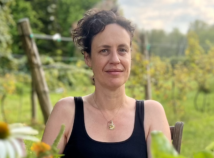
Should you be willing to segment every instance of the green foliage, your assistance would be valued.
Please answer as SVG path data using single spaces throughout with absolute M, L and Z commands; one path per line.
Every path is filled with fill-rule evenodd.
M 10 8 L 11 9 L 11 13 L 15 22 L 17 23 L 20 19 L 24 18 L 28 18 L 30 22 L 31 28 L 32 26 L 32 31 L 35 33 L 41 33 L 41 28 L 45 26 L 44 25 L 39 19 L 39 17 L 36 11 L 34 10 L 33 10 L 31 2 L 26 0 L 12 0 L 13 2 L 13 3 Z M 13 46 L 12 44 L 11 47 L 13 54 L 23 54 L 24 52 L 22 46 L 22 40 L 21 42 L 20 37 L 18 34 L 17 25 L 12 26 L 14 27 L 10 27 L 10 33 L 12 37 L 13 42 Z
M 35 153 L 31 154 L 29 154 L 28 153 L 27 158 L 42 158 L 46 157 L 49 158 L 47 157 L 52 158 L 52 157 L 55 158 L 60 158 L 60 157 L 64 155 L 62 154 L 57 154 L 59 153 L 59 149 L 57 147 L 60 141 L 60 140 L 62 137 L 65 130 L 65 125 L 61 125 L 60 131 L 59 132 L 52 145 L 50 148 L 50 150 L 47 150 L 47 149 L 43 151 L 40 152 L 36 151 L 38 152 L 37 155 Z M 38 144 L 34 144 L 35 146 L 39 146 L 40 145 L 40 141 Z M 44 144 L 47 146 L 50 146 L 46 144 Z
M 85 0 L 81 1 L 75 0 L 61 0 L 55 1 L 49 0 L 43 1 L 45 0 L 39 0 L 35 1 L 29 1 L 32 7 L 32 10 L 37 13 L 37 18 L 42 24 L 40 28 L 36 28 L 36 27 L 32 25 L 32 28 L 34 28 L 34 32 L 40 32 L 40 33 L 52 35 L 56 33 L 60 33 L 62 36 L 69 37 L 70 35 L 70 30 L 74 27 L 76 22 L 82 17 L 85 11 L 93 7 L 96 3 L 100 1 L 101 0 Z M 75 48 L 72 42 L 62 42 L 43 40 L 36 40 L 40 53 L 41 54 L 48 54 L 52 56 L 74 56 L 75 50 Z
M 13 54 L 23 54 L 22 44 L 19 36 L 18 35 L 17 27 L 14 23 L 23 18 L 27 18 L 30 20 L 30 24 L 34 33 L 54 35 L 52 34 L 59 33 L 63 36 L 69 37 L 71 29 L 75 24 L 83 15 L 85 11 L 93 7 L 99 0 L 80 1 L 76 0 L 65 0 L 55 1 L 49 0 L 45 1 L 41 0 L 35 0 L 31 1 L 25 0 L 0 0 L 0 20 L 1 24 L 0 31 L 1 36 L 0 41 L 0 53 L 7 54 L 13 52 Z M 39 50 L 40 54 L 48 54 L 60 56 L 63 55 L 70 56 L 74 56 L 75 49 L 73 43 L 62 42 L 42 40 L 38 40 L 37 43 Z
M 197 91 L 194 102 L 195 102 L 195 107 L 197 110 L 204 111 L 204 107 L 206 106 L 206 95 L 210 93 L 211 93 L 212 90 L 211 81 L 213 77 L 214 69 L 213 71 L 214 53 L 213 48 L 211 47 L 209 52 L 207 53 L 205 53 L 204 49 L 200 46 L 199 41 L 199 39 L 196 33 L 192 32 L 189 32 L 187 36 L 188 36 L 188 46 L 186 52 L 187 62 L 188 60 L 187 68 L 189 72 L 190 76 L 190 78 L 196 82 L 197 86 Z M 204 101 L 203 105 L 205 105 L 201 108 L 198 107 L 197 99 L 198 101 L 198 96 L 200 93 L 204 94 Z
M 208 150 L 214 153 L 214 142 L 212 143 L 206 147 L 206 150 Z
M 17 70 L 17 60 L 16 60 L 12 57 L 10 53 L 5 53 L 0 54 L 0 67 L 1 65 L 0 69 L 0 73 L 5 74 L 5 71 L 8 70 Z
M 16 88 L 15 86 L 16 80 L 13 74 L 7 74 L 1 78 L 0 79 L 0 95 L 5 94 L 13 94 Z
M 146 67 L 148 63 L 148 62 L 145 61 L 143 62 L 142 63 L 143 55 L 139 53 L 134 53 L 132 59 L 132 64 L 131 73 L 129 79 L 129 80 L 126 85 L 127 88 L 130 92 L 134 98 L 142 98 L 142 94 L 141 94 L 144 90 L 144 86 L 146 82 L 145 80 L 147 76 L 146 75 Z M 134 87 L 139 87 L 136 92 L 136 88 Z
M 90 80 L 90 76 L 92 76 L 92 72 L 89 70 L 85 68 L 85 64 L 83 65 L 82 63 L 84 62 L 81 60 L 79 60 L 75 63 L 71 64 L 67 64 L 60 62 L 55 63 L 53 60 L 49 59 L 49 61 L 48 62 L 44 60 L 42 61 L 44 66 L 43 65 L 45 72 L 45 76 L 48 86 L 51 91 L 59 90 L 60 89 L 65 92 L 65 91 L 71 87 L 75 87 L 77 85 L 87 86 L 91 84 Z
M 193 22 L 190 25 L 190 26 L 189 30 L 197 33 L 197 34 L 199 38 L 199 42 L 201 46 L 205 51 L 206 52 L 208 52 L 210 48 L 209 46 L 209 42 L 213 43 L 214 41 L 214 26 L 212 25 L 210 25 L 205 22 L 200 20 L 197 20 Z
M 62 136 L 65 130 L 65 125 L 62 125 L 58 134 L 56 138 L 53 143 L 52 147 L 55 152 L 59 152 L 58 151 L 57 147 Z
M 176 27 L 172 32 L 168 33 L 167 33 L 163 30 L 152 30 L 147 32 L 148 40 L 151 45 L 151 48 L 150 52 L 152 55 L 156 55 L 162 57 L 175 57 L 184 56 L 185 54 L 185 50 L 188 44 L 186 35 L 182 34 Z M 199 40 L 198 41 L 201 47 L 206 51 L 204 52 L 208 52 L 210 48 L 209 46 L 209 42 L 213 43 L 214 41 L 214 26 L 208 24 L 203 21 L 199 20 L 196 20 L 190 24 L 189 31 L 194 32 L 196 32 Z
M 127 84 L 127 87 L 134 98 L 137 98 L 141 99 L 145 96 L 141 94 L 144 92 L 144 86 L 146 83 L 147 75 L 150 75 L 152 87 L 153 98 L 158 98 L 160 102 L 164 101 L 168 101 L 168 104 L 172 106 L 174 114 L 179 115 L 178 118 L 182 116 L 184 113 L 183 107 L 182 106 L 182 102 L 186 100 L 186 96 L 188 92 L 192 89 L 192 85 L 188 83 L 190 83 L 191 79 L 189 76 L 189 71 L 185 66 L 183 63 L 176 63 L 173 68 L 168 59 L 161 59 L 160 57 L 156 56 L 152 56 L 150 57 L 150 61 L 144 60 L 143 61 L 144 57 L 143 55 L 139 53 L 135 53 L 134 55 L 133 53 L 132 66 L 130 78 Z M 146 65 L 147 67 L 149 63 L 149 72 L 146 72 Z M 137 88 L 137 92 L 135 87 L 139 87 Z
M 214 156 L 211 152 L 207 151 L 204 151 L 194 154 L 194 156 L 192 157 L 197 158 L 214 158 Z
M 165 83 L 172 77 L 172 68 L 169 62 L 169 61 L 161 59 L 160 57 L 156 56 L 151 56 L 150 61 L 150 72 L 152 84 L 153 88 L 154 86 L 154 91 L 155 95 L 159 98 L 163 97 L 163 99 L 168 100 L 169 98 L 168 94 L 166 92 L 171 90 L 171 86 L 168 82 L 168 84 Z M 165 89 L 165 91 L 162 90 Z
M 150 52 L 152 55 L 163 57 L 167 57 L 180 56 L 184 55 L 184 52 L 186 43 L 186 39 L 185 35 L 181 33 L 178 29 L 174 29 L 172 32 L 168 33 L 167 33 L 163 30 L 152 30 L 148 32 L 147 33 L 148 41 L 151 45 Z
M 178 153 L 177 153 L 172 145 L 163 134 L 162 132 L 157 131 L 153 131 L 151 137 L 152 135 L 152 141 L 151 145 L 152 157 L 155 158 L 187 158 L 183 156 L 182 155 L 178 155 Z M 196 158 L 214 158 L 214 153 L 213 153 L 208 149 L 205 150 L 200 152 L 195 153 L 193 157 Z
M 11 10 L 10 8 L 12 4 L 12 0 L 0 0 L 0 20 L 1 24 L 0 31 L 0 54 L 5 55 L 9 55 L 7 54 L 11 53 L 11 45 L 12 41 L 10 31 L 10 26 L 14 26 L 14 22 L 13 18 L 11 14 Z
M 165 158 L 178 157 L 178 154 L 173 147 L 172 144 L 171 145 L 165 136 L 164 136 L 162 132 L 157 131 L 153 131 L 151 135 L 152 136 L 151 149 L 152 154 L 153 158 Z
M 187 95 L 189 91 L 196 90 L 197 92 L 194 100 L 195 108 L 201 112 L 205 111 L 205 107 L 207 108 L 209 104 L 211 104 L 207 96 L 207 95 L 211 93 L 213 89 L 213 85 L 214 63 L 214 48 L 210 42 L 210 50 L 206 53 L 200 45 L 198 36 L 194 32 L 190 32 L 187 36 L 188 41 L 188 45 L 184 57 L 180 60 L 173 58 L 161 58 L 157 56 L 151 55 L 149 61 L 145 60 L 143 55 L 139 53 L 134 53 L 132 59 L 132 66 L 130 78 L 129 82 L 127 84 L 127 88 L 134 98 L 142 99 L 145 96 L 141 94 L 144 92 L 144 86 L 146 83 L 147 75 L 150 75 L 152 86 L 152 91 L 154 99 L 158 98 L 160 102 L 167 101 L 167 103 L 173 110 L 173 112 L 178 119 L 182 118 L 185 112 L 183 102 L 186 101 Z M 199 94 L 203 94 L 203 102 L 199 102 Z M 134 48 L 137 52 L 138 49 L 134 42 Z M 146 72 L 146 67 L 149 66 L 149 72 Z M 136 91 L 135 87 L 139 87 Z M 158 32 L 164 35 L 163 32 Z

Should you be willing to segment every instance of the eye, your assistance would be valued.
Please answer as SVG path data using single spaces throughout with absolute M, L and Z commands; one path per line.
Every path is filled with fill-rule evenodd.
M 102 52 L 107 52 L 108 50 L 107 49 L 103 49 L 103 50 L 100 51 Z
M 126 51 L 128 50 L 124 48 L 120 48 L 119 51 L 119 52 L 124 53 L 128 52 Z
M 102 49 L 100 52 L 103 54 L 107 54 L 109 52 L 108 49 Z

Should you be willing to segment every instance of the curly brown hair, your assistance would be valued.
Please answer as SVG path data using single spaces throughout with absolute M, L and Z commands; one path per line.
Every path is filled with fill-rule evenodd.
M 102 10 L 92 9 L 88 11 L 87 11 L 82 19 L 78 21 L 77 27 L 72 31 L 72 36 L 74 43 L 78 45 L 81 49 L 82 53 L 86 52 L 87 53 L 90 55 L 91 55 L 91 44 L 94 36 L 100 32 L 102 32 L 105 28 L 106 25 L 114 23 L 119 25 L 125 29 L 127 30 L 127 31 L 130 35 L 131 39 L 132 39 L 134 32 L 135 28 L 132 25 L 130 21 L 121 16 L 117 13 L 117 9 L 113 9 L 108 11 L 106 10 Z

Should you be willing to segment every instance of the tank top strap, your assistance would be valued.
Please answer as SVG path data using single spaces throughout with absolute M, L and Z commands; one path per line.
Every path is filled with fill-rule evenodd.
M 143 137 L 145 135 L 144 126 L 144 101 L 142 100 L 137 100 L 136 103 L 136 107 L 135 122 L 135 132 L 138 136 L 139 134 L 140 132 Z
M 144 101 L 142 100 L 138 100 L 137 103 L 137 107 L 136 111 L 137 109 L 137 114 L 142 125 L 144 125 Z
M 84 123 L 84 113 L 83 102 L 82 97 L 74 97 L 75 105 L 75 115 L 74 120 L 73 129 L 72 133 L 75 135 L 84 134 L 84 128 L 85 130 Z

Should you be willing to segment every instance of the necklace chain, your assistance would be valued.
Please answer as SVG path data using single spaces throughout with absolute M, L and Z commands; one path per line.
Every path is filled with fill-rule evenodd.
M 119 111 L 122 105 L 120 106 L 115 114 L 112 118 L 113 119 L 108 120 L 103 113 L 98 107 L 95 101 L 95 99 L 93 95 L 93 99 L 96 106 L 95 108 L 99 110 L 105 119 L 106 119 L 108 128 L 112 130 L 113 128 L 114 130 L 115 126 L 113 122 L 113 120 Z

